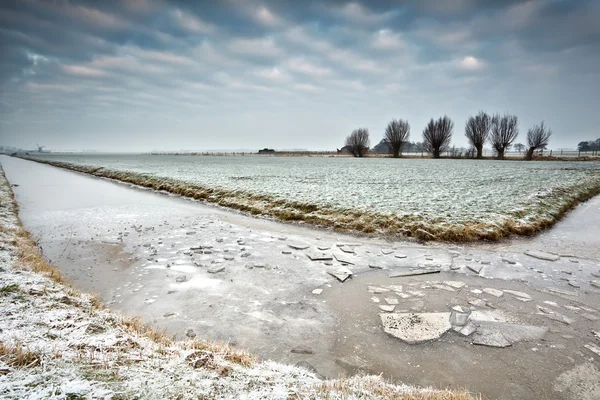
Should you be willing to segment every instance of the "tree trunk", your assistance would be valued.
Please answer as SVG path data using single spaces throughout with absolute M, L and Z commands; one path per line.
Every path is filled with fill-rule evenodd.
M 500 159 L 504 159 L 504 157 L 505 149 L 503 148 L 498 150 L 498 157 L 496 158 Z
M 437 159 L 440 158 L 440 149 L 434 149 L 433 153 L 433 157 Z
M 483 158 L 483 146 L 477 146 L 477 159 L 479 159 Z
M 533 155 L 535 148 L 536 147 L 530 147 L 527 152 L 526 157 L 527 160 L 531 160 L 533 159 Z

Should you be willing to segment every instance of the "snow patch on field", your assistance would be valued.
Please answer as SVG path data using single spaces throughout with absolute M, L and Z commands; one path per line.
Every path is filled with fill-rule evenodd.
M 548 191 L 548 187 L 569 188 L 593 178 L 600 172 L 600 164 L 591 162 L 538 161 L 534 162 L 485 160 L 373 159 L 365 160 L 317 157 L 310 158 L 286 157 L 214 157 L 98 155 L 75 155 L 41 154 L 34 157 L 46 161 L 57 161 L 146 175 L 152 177 L 175 180 L 205 187 L 260 194 L 280 199 L 335 208 L 433 218 L 441 218 L 450 223 L 473 220 L 490 219 L 526 208 L 532 196 Z M 246 179 L 236 179 L 242 171 Z
M 136 156 L 102 156 L 38 155 L 34 160 L 81 172 L 212 203 L 251 214 L 348 231 L 399 236 L 410 236 L 424 240 L 441 240 L 462 242 L 478 240 L 496 240 L 513 234 L 530 235 L 550 226 L 578 203 L 600 193 L 600 164 L 580 162 L 541 162 L 409 159 L 372 159 L 368 160 L 313 158 L 308 162 L 300 158 Z M 234 179 L 239 170 L 244 170 L 248 179 Z

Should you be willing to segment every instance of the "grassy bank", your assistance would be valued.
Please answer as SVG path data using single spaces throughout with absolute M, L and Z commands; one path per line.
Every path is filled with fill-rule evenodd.
M 61 399 L 216 399 L 220 398 L 275 399 L 351 399 L 368 398 L 391 399 L 464 400 L 474 398 L 465 392 L 440 391 L 388 384 L 379 377 L 365 376 L 323 382 L 304 369 L 271 362 L 261 362 L 244 350 L 232 348 L 226 344 L 199 340 L 176 342 L 165 334 L 145 325 L 137 318 L 127 318 L 103 308 L 98 298 L 75 290 L 54 267 L 47 262 L 28 233 L 24 230 L 17 216 L 17 207 L 12 191 L 0 168 L 0 399 L 46 398 Z
M 492 220 L 470 220 L 458 222 L 452 222 L 442 218 L 428 218 L 416 215 L 399 215 L 391 213 L 364 212 L 350 209 L 333 208 L 321 205 L 284 200 L 273 196 L 242 191 L 206 187 L 172 179 L 145 174 L 31 158 L 30 160 L 62 168 L 165 192 L 238 210 L 253 215 L 258 215 L 282 221 L 304 223 L 345 232 L 382 235 L 392 237 L 413 238 L 426 241 L 433 240 L 453 242 L 468 242 L 484 240 L 494 241 L 514 235 L 529 236 L 537 233 L 551 226 L 563 217 L 565 213 L 580 203 L 600 193 L 600 177 L 588 180 L 582 184 L 572 187 L 567 190 L 563 188 L 551 189 L 532 195 L 528 203 L 523 210 L 496 217 Z

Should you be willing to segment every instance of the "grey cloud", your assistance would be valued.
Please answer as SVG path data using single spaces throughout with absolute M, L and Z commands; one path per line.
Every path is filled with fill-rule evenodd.
M 30 141 L 43 134 L 68 144 L 68 137 L 90 140 L 103 129 L 137 137 L 156 135 L 168 129 L 177 141 L 177 132 L 197 132 L 199 123 L 210 136 L 196 141 L 192 147 L 210 144 L 223 149 L 241 126 L 254 128 L 272 142 L 288 147 L 333 148 L 354 124 L 369 124 L 378 135 L 389 118 L 408 117 L 415 129 L 431 117 L 448 113 L 457 119 L 457 144 L 461 144 L 460 123 L 480 108 L 503 111 L 508 108 L 521 116 L 525 126 L 545 117 L 553 124 L 557 142 L 567 144 L 571 141 L 564 132 L 591 133 L 596 126 L 588 104 L 593 103 L 592 83 L 598 80 L 600 62 L 597 1 L 486 1 L 464 0 L 455 2 L 419 1 L 251 1 L 232 0 L 191 2 L 180 0 L 72 1 L 10 0 L 0 3 L 0 44 L 2 55 L 0 66 L 0 128 L 15 140 Z M 295 120 L 308 134 L 299 138 L 280 134 Z M 574 109 L 581 118 L 572 122 L 569 116 Z M 560 103 L 563 92 L 570 104 Z M 75 114 L 78 123 L 67 122 Z M 322 129 L 334 129 L 328 137 Z

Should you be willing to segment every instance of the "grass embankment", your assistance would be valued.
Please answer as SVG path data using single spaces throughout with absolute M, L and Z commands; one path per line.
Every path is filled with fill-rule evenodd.
M 24 230 L 17 216 L 18 209 L 11 190 L 0 167 L 0 399 L 40 398 L 79 399 L 111 398 L 116 399 L 206 399 L 229 398 L 291 399 L 362 399 L 366 398 L 420 400 L 468 400 L 473 398 L 468 392 L 424 389 L 388 384 L 379 377 L 363 376 L 322 382 L 305 369 L 270 362 L 261 362 L 247 352 L 222 343 L 199 340 L 176 342 L 166 334 L 146 326 L 139 318 L 128 318 L 105 309 L 96 297 L 80 292 L 70 286 L 55 267 L 47 263 L 29 234 Z
M 29 160 L 95 176 L 114 180 L 215 204 L 248 213 L 287 222 L 300 222 L 344 232 L 382 235 L 391 237 L 414 238 L 418 240 L 429 241 L 433 240 L 459 243 L 485 240 L 496 241 L 513 235 L 530 236 L 550 227 L 562 218 L 564 214 L 580 203 L 600 193 L 600 177 L 569 189 L 559 188 L 537 196 L 526 206 L 524 211 L 510 213 L 501 217 L 496 221 L 483 221 L 473 220 L 461 222 L 448 222 L 442 218 L 430 219 L 421 216 L 374 213 L 356 210 L 332 208 L 325 206 L 280 199 L 273 196 L 218 188 L 209 188 L 172 179 L 145 174 L 46 160 L 27 158 Z

